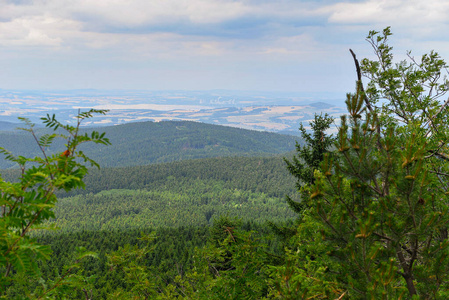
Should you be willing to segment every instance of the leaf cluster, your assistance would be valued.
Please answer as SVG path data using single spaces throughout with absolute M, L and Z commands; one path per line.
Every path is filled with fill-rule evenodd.
M 0 178 L 0 285 L 1 293 L 5 294 L 15 281 L 19 280 L 23 274 L 30 275 L 38 278 L 40 273 L 37 262 L 49 258 L 51 251 L 49 247 L 39 244 L 30 235 L 33 230 L 40 229 L 53 229 L 53 226 L 46 226 L 45 221 L 55 217 L 53 209 L 57 201 L 56 192 L 60 190 L 68 191 L 84 187 L 83 179 L 88 170 L 86 166 L 79 162 L 78 158 L 96 165 L 94 161 L 90 159 L 76 148 L 82 143 L 89 142 L 109 144 L 108 139 L 102 134 L 94 133 L 90 136 L 78 134 L 81 121 L 97 113 L 103 114 L 107 111 L 91 110 L 79 114 L 77 118 L 77 126 L 63 125 L 56 120 L 54 115 L 42 118 L 45 125 L 55 130 L 60 127 L 65 130 L 65 134 L 58 133 L 48 134 L 39 137 L 34 130 L 34 125 L 27 118 L 20 118 L 26 126 L 23 130 L 31 134 L 39 148 L 42 156 L 27 158 L 23 156 L 15 156 L 4 148 L 0 148 L 0 152 L 5 155 L 6 159 L 17 164 L 20 169 L 19 179 L 15 182 L 8 182 Z M 66 140 L 66 151 L 57 154 L 47 155 L 46 149 L 51 145 L 56 138 L 62 138 Z M 54 286 L 61 285 L 59 280 Z

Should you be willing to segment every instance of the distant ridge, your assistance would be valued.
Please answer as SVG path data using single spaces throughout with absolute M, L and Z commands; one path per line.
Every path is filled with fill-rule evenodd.
M 120 125 L 104 127 L 95 130 L 106 132 L 106 136 L 110 139 L 112 146 L 93 145 L 83 145 L 82 150 L 103 167 L 123 167 L 201 158 L 233 156 L 268 156 L 285 153 L 295 149 L 296 138 L 291 136 L 245 129 L 187 121 L 162 121 L 160 122 L 137 122 Z M 39 150 L 30 136 L 21 133 L 13 134 L 9 132 L 0 132 L 0 145 L 16 154 L 26 156 L 39 155 Z M 65 147 L 60 143 L 52 146 L 49 151 L 53 153 L 62 152 Z M 13 168 L 14 164 L 0 159 L 0 169 Z
M 0 121 L 0 131 L 8 131 L 13 130 L 18 127 L 20 127 L 20 125 L 19 123 L 15 123 L 3 121 Z
M 326 109 L 334 107 L 335 107 L 337 106 L 328 103 L 320 102 L 315 102 L 307 105 L 309 106 L 320 109 Z

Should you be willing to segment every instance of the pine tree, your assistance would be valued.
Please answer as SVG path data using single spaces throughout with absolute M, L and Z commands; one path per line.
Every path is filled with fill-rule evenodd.
M 286 158 L 284 158 L 288 171 L 296 178 L 296 186 L 299 192 L 303 186 L 314 184 L 314 173 L 319 167 L 326 153 L 330 153 L 330 150 L 334 142 L 333 136 L 325 132 L 329 130 L 334 119 L 327 114 L 321 115 L 315 114 L 314 120 L 309 123 L 312 133 L 308 132 L 302 123 L 299 128 L 303 142 L 302 143 L 296 142 L 296 152 L 291 161 Z M 267 222 L 276 235 L 281 237 L 283 241 L 282 246 L 284 248 L 288 246 L 290 238 L 295 235 L 298 224 L 296 223 L 286 226 L 279 225 L 272 222 Z M 289 206 L 298 216 L 297 222 L 301 217 L 303 212 L 306 207 L 305 202 L 301 201 L 300 202 L 293 200 L 288 194 L 284 197 Z M 283 261 L 283 257 L 278 257 L 277 261 Z
M 387 43 L 390 32 L 388 27 L 381 35 L 373 30 L 367 37 L 377 55 L 378 61 L 363 60 L 361 68 L 353 52 L 358 74 L 356 93 L 347 95 L 348 116 L 342 116 L 334 154 L 325 156 L 320 169 L 315 172 L 315 183 L 301 190 L 301 194 L 308 207 L 296 236 L 296 251 L 289 253 L 287 263 L 277 269 L 279 278 L 276 282 L 276 293 L 287 298 L 326 297 L 358 299 L 447 299 L 449 287 L 449 243 L 447 230 L 449 221 L 447 194 L 448 177 L 447 143 L 449 139 L 447 101 L 443 103 L 437 100 L 448 90 L 448 82 L 441 74 L 446 65 L 435 52 L 424 55 L 419 63 L 410 56 L 411 62 L 392 63 L 391 47 Z M 362 83 L 362 74 L 371 79 L 365 89 Z M 382 106 L 376 106 L 383 99 Z
M 297 179 L 296 184 L 298 191 L 306 184 L 310 185 L 314 183 L 314 173 L 319 167 L 326 153 L 328 153 L 333 144 L 334 138 L 326 133 L 334 120 L 329 114 L 321 115 L 315 114 L 314 120 L 309 123 L 313 133 L 308 133 L 305 127 L 301 123 L 299 129 L 304 142 L 304 146 L 297 142 L 296 147 L 297 154 L 290 161 L 284 157 L 284 161 L 286 162 L 288 171 Z M 286 200 L 292 210 L 300 215 L 304 207 L 302 203 L 294 201 L 287 194 Z

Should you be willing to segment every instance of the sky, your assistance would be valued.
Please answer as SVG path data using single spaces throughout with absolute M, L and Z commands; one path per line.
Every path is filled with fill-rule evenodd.
M 449 60 L 449 0 L 370 0 L 366 1 L 296 0 L 61 0 L 0 0 L 0 89 L 125 89 L 168 90 L 207 90 L 218 89 L 260 91 L 319 92 L 344 93 L 353 91 L 356 75 L 349 49 L 353 49 L 359 58 L 373 57 L 373 52 L 365 38 L 370 30 L 381 30 L 390 25 L 393 33 L 390 41 L 397 59 L 403 59 L 408 49 L 417 57 L 434 49 Z

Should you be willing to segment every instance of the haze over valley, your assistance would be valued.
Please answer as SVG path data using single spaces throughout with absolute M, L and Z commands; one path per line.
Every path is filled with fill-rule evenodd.
M 78 109 L 85 110 L 92 108 L 99 109 L 109 109 L 109 114 L 98 116 L 94 119 L 85 121 L 82 126 L 101 126 L 122 124 L 130 122 L 150 121 L 185 120 L 257 130 L 292 134 L 297 136 L 299 124 L 303 122 L 307 125 L 315 113 L 325 113 L 337 117 L 345 111 L 344 107 L 343 96 L 337 93 L 292 93 L 225 91 L 133 91 L 80 90 L 66 91 L 32 91 L 0 90 L 0 130 L 7 130 L 18 126 L 1 122 L 18 123 L 17 117 L 26 117 L 36 123 L 40 123 L 40 118 L 46 114 L 56 114 L 61 121 L 74 124 Z

